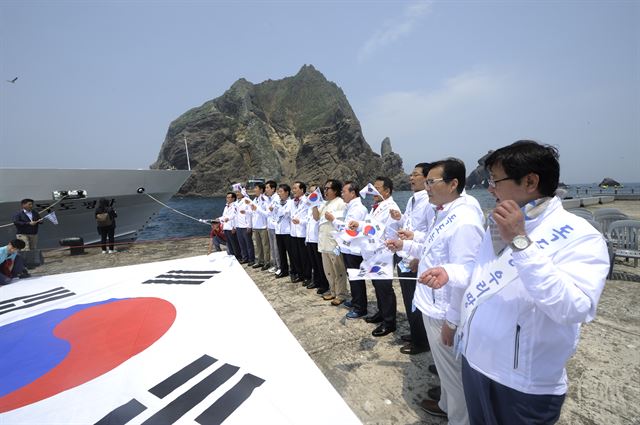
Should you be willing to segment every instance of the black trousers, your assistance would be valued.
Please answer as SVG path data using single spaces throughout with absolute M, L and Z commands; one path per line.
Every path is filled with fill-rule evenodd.
M 367 314 L 367 302 L 366 285 L 365 280 L 353 280 L 349 280 L 350 285 L 352 300 L 351 300 L 354 311 L 360 314 Z M 363 259 L 361 256 L 342 253 L 346 269 L 358 269 Z
M 107 251 L 107 238 L 109 242 L 109 249 L 113 251 L 114 250 L 114 246 L 115 224 L 110 226 L 98 227 L 98 232 L 101 237 L 101 245 L 102 251 Z
M 377 300 L 378 312 L 382 315 L 384 327 L 392 328 L 396 328 L 396 311 L 397 313 L 396 296 L 392 284 L 393 280 L 372 280 L 375 290 Z
M 13 262 L 13 267 L 11 271 L 10 276 L 6 276 L 0 271 L 0 286 L 8 283 L 9 279 L 13 279 L 21 274 L 25 268 L 24 267 L 24 261 L 22 255 L 17 255 Z M 4 267 L 6 260 L 0 264 L 0 270 Z
M 239 261 L 242 257 L 239 242 L 236 234 L 229 230 L 224 230 L 224 233 L 228 242 L 227 248 L 230 254 L 235 256 Z
M 492 380 L 471 367 L 463 355 L 462 360 L 462 375 L 463 385 L 469 418 L 472 425 L 522 425 L 533 424 L 548 425 L 555 424 L 559 418 L 565 395 L 543 395 L 527 394 L 505 386 Z
M 423 320 L 422 313 L 417 308 L 415 312 L 412 312 L 412 305 L 417 282 L 414 280 L 404 280 L 399 280 L 402 294 L 403 302 L 405 308 L 411 336 L 411 343 L 414 347 L 425 348 L 429 346 L 429 344 Z M 402 273 L 398 267 L 398 277 L 409 277 L 413 278 L 417 277 L 417 273 L 411 272 Z
M 308 251 L 305 242 L 305 238 L 292 237 L 292 249 L 294 252 L 295 270 L 295 274 L 305 280 L 311 279 L 312 275 L 312 268 L 311 263 Z
M 289 259 L 291 258 L 292 246 L 291 236 L 288 234 L 276 234 L 276 239 L 280 260 L 280 267 L 281 273 L 285 274 L 289 274 Z
M 323 267 L 321 254 L 318 250 L 318 244 L 316 243 L 308 242 L 306 246 L 310 261 L 312 269 L 313 279 L 314 284 L 320 288 L 328 290 L 329 286 Z

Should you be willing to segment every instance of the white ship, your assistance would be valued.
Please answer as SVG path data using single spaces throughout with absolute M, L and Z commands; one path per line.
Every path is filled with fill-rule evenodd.
M 38 230 L 38 249 L 58 247 L 61 239 L 73 237 L 82 237 L 85 244 L 99 242 L 94 211 L 98 200 L 104 198 L 110 200 L 118 215 L 116 222 L 116 239 L 121 240 L 134 239 L 150 218 L 163 207 L 146 194 L 150 195 L 164 203 L 174 195 L 190 174 L 190 170 L 133 170 L 59 169 L 24 169 L 0 168 L 0 227 L 0 245 L 4 245 L 10 240 L 15 238 L 16 228 L 11 224 L 13 215 L 20 210 L 20 200 L 26 198 L 34 199 L 34 209 L 39 212 L 55 203 L 52 209 L 56 213 L 58 225 L 45 220 Z M 80 196 L 72 195 L 56 203 L 65 193 L 73 193 L 79 191 Z

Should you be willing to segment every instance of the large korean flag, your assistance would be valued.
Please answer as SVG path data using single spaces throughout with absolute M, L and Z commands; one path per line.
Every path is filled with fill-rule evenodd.
M 0 424 L 168 424 L 172 423 L 225 424 L 340 424 L 359 423 L 358 419 L 310 359 L 238 263 L 221 253 L 216 255 L 27 279 L 0 288 Z

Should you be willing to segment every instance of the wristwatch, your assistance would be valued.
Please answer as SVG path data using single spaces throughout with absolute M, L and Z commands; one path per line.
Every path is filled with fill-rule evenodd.
M 531 239 L 526 235 L 517 235 L 512 239 L 511 244 L 510 244 L 514 251 L 521 251 L 529 247 L 532 243 Z

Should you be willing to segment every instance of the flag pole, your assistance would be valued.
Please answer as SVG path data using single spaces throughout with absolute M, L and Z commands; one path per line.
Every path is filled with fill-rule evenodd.
M 187 143 L 186 135 L 183 135 L 183 139 L 184 141 L 186 154 L 187 160 L 188 170 L 191 171 L 189 155 Z

